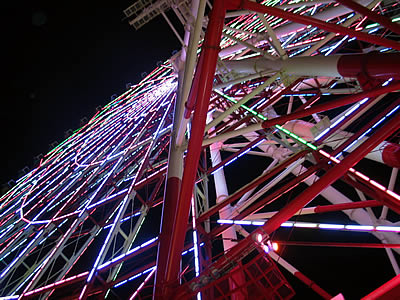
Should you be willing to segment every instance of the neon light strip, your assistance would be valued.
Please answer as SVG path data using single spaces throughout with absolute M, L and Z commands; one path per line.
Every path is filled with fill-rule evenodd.
M 116 288 L 123 285 L 124 284 L 137 278 L 149 272 L 154 271 L 155 271 L 156 267 L 157 266 L 154 266 L 147 269 L 144 271 L 134 275 L 134 276 L 131 277 L 114 285 L 113 287 Z M 138 291 L 140 288 L 139 286 Z
M 42 291 L 50 289 L 72 281 L 76 279 L 83 278 L 85 277 L 89 274 L 88 270 L 87 272 L 81 273 L 79 274 L 56 282 L 42 287 L 31 291 L 29 291 L 23 294 L 25 296 L 30 296 L 30 295 L 39 293 Z M 158 239 L 157 237 L 146 242 L 139 246 L 140 247 L 144 247 L 148 245 Z M 193 247 L 183 252 L 182 251 L 182 256 L 192 251 L 194 251 L 194 247 Z M 105 267 L 105 265 L 110 265 L 111 261 L 102 265 L 101 268 Z M 123 254 L 124 257 L 128 255 L 133 253 L 132 249 L 129 253 L 127 252 L 124 256 Z M 115 285 L 113 286 L 115 287 L 120 286 L 124 283 L 119 283 Z M 133 279 L 135 279 L 131 277 L 131 278 L 124 282 L 125 283 Z M 118 260 L 119 259 L 115 260 L 117 257 L 112 260 L 113 262 Z M 203 243 L 202 243 L 198 246 L 202 246 L 205 244 Z M 146 271 L 143 271 L 142 274 L 146 273 Z M 154 266 L 150 268 L 150 269 L 154 268 Z
M 114 221 L 110 230 L 104 242 L 100 251 L 99 252 L 96 260 L 91 271 L 90 272 L 88 277 L 87 280 L 88 284 L 92 279 L 95 272 L 98 268 L 98 265 L 101 259 L 110 239 L 112 235 L 123 212 L 123 208 L 129 199 L 128 194 L 124 199 L 119 208 L 119 210 L 117 214 L 114 219 Z M 82 298 L 83 293 L 82 292 L 80 298 Z
M 40 293 L 41 291 L 49 289 L 54 288 L 63 284 L 66 283 L 73 281 L 73 280 L 85 277 L 90 273 L 88 271 L 83 273 L 70 277 L 56 282 L 42 287 L 31 291 L 29 291 L 23 294 L 23 296 L 31 296 L 29 295 Z
M 200 264 L 199 255 L 198 240 L 196 228 L 196 212 L 195 205 L 194 196 L 192 196 L 191 201 L 192 222 L 193 236 L 194 253 L 195 271 L 196 276 L 197 278 L 200 274 Z M 202 299 L 200 291 L 196 294 L 197 300 L 201 300 Z
M 155 237 L 134 248 L 130 250 L 124 254 L 122 254 L 105 263 L 101 264 L 103 265 L 98 266 L 97 270 L 99 270 L 103 269 L 109 265 L 116 262 L 121 260 L 127 256 L 132 254 L 145 247 L 155 242 L 158 238 L 159 237 Z
M 334 128 L 342 121 L 347 117 L 357 110 L 360 106 L 366 102 L 369 98 L 364 98 L 364 99 L 360 101 L 356 104 L 349 110 L 343 115 L 339 118 L 336 121 L 323 131 L 316 137 L 313 139 L 316 141 L 318 140 L 329 132 L 330 132 L 330 130 Z
M 141 273 L 141 274 L 145 274 L 146 273 L 150 271 L 148 270 L 151 270 L 147 277 L 145 279 L 134 293 L 129 299 L 129 300 L 133 300 L 138 294 L 140 291 L 149 280 L 155 272 L 156 271 L 156 267 L 154 267 L 152 268 Z
M 400 232 L 400 226 L 387 226 L 375 225 L 377 226 L 369 225 L 355 225 L 333 224 L 320 223 L 300 222 L 296 222 L 288 221 L 281 224 L 281 227 L 290 227 L 301 228 L 320 229 L 337 230 L 352 231 L 359 231 L 363 232 L 367 231 L 396 232 Z M 217 220 L 217 224 L 239 225 L 250 226 L 248 225 L 257 226 L 263 226 L 267 221 L 260 221 L 238 220 L 221 219 Z
M 257 147 L 264 142 L 264 139 L 262 139 L 262 140 L 258 142 L 251 147 L 247 149 L 241 153 L 237 156 L 235 156 L 230 160 L 226 162 L 222 165 L 212 172 L 211 171 L 211 175 L 212 175 L 233 162 L 237 159 L 244 155 L 253 149 Z
M 25 248 L 19 254 L 13 261 L 8 264 L 8 265 L 3 271 L 0 275 L 0 278 L 4 277 L 13 266 L 17 263 L 19 259 L 27 253 L 30 249 L 30 248 L 42 234 L 45 231 L 42 229 L 37 233 L 35 238 L 33 238 Z
M 330 54 L 341 44 L 350 36 L 347 35 L 344 37 L 334 45 L 329 48 L 329 52 L 328 50 L 325 54 L 325 56 L 328 56 Z
M 317 147 L 298 136 L 283 127 L 279 125 L 275 125 L 274 127 L 281 131 L 285 133 L 299 142 L 305 145 L 314 150 L 317 150 Z M 268 119 L 267 118 L 253 110 L 244 105 L 240 105 L 255 116 L 264 121 Z M 221 91 L 216 92 L 228 100 L 232 102 L 237 103 L 237 101 L 231 97 L 222 93 Z M 218 169 L 213 172 L 215 172 L 220 169 Z
M 39 216 L 45 212 L 47 213 L 53 210 L 64 201 L 73 196 L 73 192 L 68 190 L 67 189 L 72 187 L 71 178 L 67 179 L 70 180 L 65 188 L 66 181 L 57 182 L 68 169 L 65 164 L 70 164 L 69 157 L 80 155 L 83 161 L 76 161 L 80 168 L 92 167 L 97 155 L 108 154 L 108 158 L 112 157 L 109 152 L 101 151 L 90 147 L 103 147 L 104 143 L 112 140 L 109 140 L 110 135 L 116 137 L 120 142 L 121 141 L 120 136 L 124 132 L 120 130 L 124 127 L 117 124 L 119 119 L 123 122 L 127 122 L 126 120 L 122 120 L 121 117 L 113 117 L 124 110 L 118 107 L 115 114 L 108 114 L 112 117 L 106 117 L 107 113 L 107 108 L 98 113 L 91 119 L 87 125 L 76 131 L 74 135 L 69 138 L 48 153 L 45 157 L 48 160 L 40 163 L 41 172 L 45 172 L 39 178 L 37 172 L 33 171 L 23 178 L 19 179 L 18 186 L 27 185 L 28 190 L 18 192 L 17 196 L 20 197 L 29 190 L 29 186 L 27 182 L 28 177 L 36 172 L 34 184 L 37 184 L 39 179 L 40 184 L 33 194 L 34 197 L 30 197 L 26 203 L 22 202 L 22 206 L 29 211 L 25 213 L 31 214 L 35 213 L 35 217 L 33 223 L 48 223 L 50 220 L 40 220 Z M 9 197 L 6 201 L 2 201 L 2 208 L 9 203 L 11 207 L 7 207 L 6 211 L 2 210 L 2 215 L 5 216 L 5 222 L 11 222 L 2 230 L 0 234 L 6 235 L 15 230 L 18 224 L 18 231 L 20 228 L 18 220 L 12 222 L 14 218 L 18 217 L 22 219 L 24 218 L 24 213 L 20 210 L 21 215 L 16 217 L 14 211 L 22 201 L 17 198 L 14 203 L 8 202 Z M 93 177 L 93 183 L 89 183 L 88 180 L 81 180 L 79 174 L 72 177 L 76 182 L 77 184 L 82 186 L 88 183 L 89 188 L 93 187 L 103 181 L 105 172 L 102 170 L 90 170 L 86 175 L 93 174 L 102 178 L 100 181 Z M 144 114 L 147 109 L 156 107 L 156 105 L 151 98 L 143 98 L 147 99 L 143 104 L 139 110 L 133 110 L 132 113 L 138 115 L 140 113 Z M 18 241 L 18 245 L 13 244 L 15 250 L 24 246 L 29 248 L 28 237 Z M 40 195 L 41 197 L 38 203 L 42 202 L 42 207 L 39 206 L 35 208 L 36 204 L 32 207 L 28 205 L 37 199 Z M 75 215 L 79 213 L 83 213 L 83 209 L 69 214 L 60 216 L 56 219 L 64 218 Z M 22 234 L 27 234 L 28 225 L 24 228 L 15 237 L 14 233 L 15 241 Z M 166 105 L 171 103 L 164 96 L 160 101 L 164 99 L 161 105 Z M 91 133 L 84 135 L 82 134 L 83 130 L 87 130 L 90 129 L 94 129 Z M 124 101 L 122 95 L 113 103 Z M 159 91 L 159 86 L 153 85 L 152 90 Z M 66 192 L 66 196 L 61 199 L 56 199 L 62 195 L 60 194 Z M 40 208 L 41 210 L 38 215 L 33 209 Z M 79 148 L 85 149 L 87 152 L 79 152 Z M 169 132 L 164 128 L 159 133 Z M 158 123 L 159 120 L 154 119 L 151 123 Z M 115 145 L 114 148 L 108 148 L 112 151 L 116 152 Z M 58 195 L 53 195 L 55 190 L 57 191 Z M 49 174 L 51 178 L 52 182 L 49 183 Z M 48 193 L 42 188 L 49 189 Z M 125 95 L 132 93 L 129 91 L 123 95 Z M 99 159 L 96 163 L 103 163 Z M 96 193 L 92 193 L 91 197 L 94 197 Z M 56 186 L 54 186 L 59 183 L 60 189 Z M 50 234 L 57 232 L 54 229 Z M 47 199 L 51 199 L 51 201 L 46 203 Z M 6 249 L 8 255 L 10 248 Z M 84 165 L 87 161 L 91 164 Z M 7 196 L 14 194 L 14 193 L 8 193 Z M 55 215 L 60 214 L 58 210 Z M 42 239 L 40 244 L 46 240 Z M 146 96 L 144 93 L 140 97 Z M 100 125 L 102 127 L 93 128 Z M 113 134 L 116 130 L 117 134 L 113 135 Z M 146 104 L 144 104 L 149 102 L 150 106 Z M 99 135 L 100 130 L 102 130 L 101 134 Z M 161 144 L 158 142 L 157 147 Z M 130 109 L 128 105 L 126 109 Z M 126 112 L 124 116 L 128 116 Z M 140 122 L 144 121 L 140 118 Z M 87 201 L 84 206 L 89 203 Z M 96 206 L 92 206 L 89 208 L 93 208 Z M 96 175 L 97 172 L 101 175 Z M 98 122 L 105 122 L 102 124 Z M 106 169 L 109 169 L 108 165 Z M 109 174 L 109 171 L 105 171 Z M 102 126 L 104 124 L 107 126 Z M 105 136 L 108 138 L 103 138 Z

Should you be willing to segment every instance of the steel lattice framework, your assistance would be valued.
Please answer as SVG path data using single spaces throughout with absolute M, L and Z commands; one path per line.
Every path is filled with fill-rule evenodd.
M 359 0 L 267 1 L 259 3 L 250 1 L 215 0 L 209 17 L 204 16 L 207 4 L 205 0 L 191 2 L 138 2 L 125 11 L 137 28 L 161 13 L 184 45 L 183 50 L 161 65 L 139 83 L 98 111 L 89 122 L 44 156 L 37 167 L 21 178 L 0 201 L 0 295 L 7 299 L 50 298 L 129 298 L 288 299 L 295 293 L 276 265 L 289 272 L 312 288 L 322 298 L 329 299 L 343 290 L 326 291 L 284 259 L 285 253 L 273 247 L 318 246 L 317 256 L 324 257 L 324 250 L 330 247 L 379 248 L 385 251 L 396 274 L 400 273 L 395 257 L 400 249 L 399 225 L 400 199 L 396 182 L 400 158 L 399 136 L 400 42 L 400 14 L 398 1 Z M 331 231 L 367 232 L 375 242 L 366 242 L 356 236 L 349 242 L 327 239 Z M 166 14 L 171 8 L 187 30 L 181 38 Z M 365 299 L 375 299 L 377 293 L 391 293 L 399 278 L 395 278 Z M 364 296 L 382 283 L 373 286 L 365 287 Z M 321 268 L 317 283 L 328 271 Z M 327 232 L 324 239 L 313 233 Z M 291 239 L 299 231 L 301 239 Z M 386 281 L 394 276 L 386 274 Z

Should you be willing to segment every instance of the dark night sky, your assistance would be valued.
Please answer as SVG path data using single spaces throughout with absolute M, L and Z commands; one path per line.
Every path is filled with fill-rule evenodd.
M 136 83 L 140 81 L 142 72 L 149 72 L 155 68 L 158 61 L 163 61 L 171 56 L 172 51 L 180 48 L 179 43 L 163 19 L 159 17 L 136 32 L 124 19 L 123 10 L 132 4 L 133 0 L 113 1 L 25 1 L 19 2 L 6 10 L 5 23 L 2 36 L 3 59 L 3 66 L 1 122 L 2 136 L 1 142 L 4 158 L 0 174 L 0 184 L 18 178 L 18 171 L 27 166 L 31 169 L 34 156 L 47 153 L 50 143 L 63 140 L 65 130 L 79 128 L 80 119 L 93 116 L 97 106 L 104 105 L 110 101 L 111 95 L 124 93 L 126 83 Z

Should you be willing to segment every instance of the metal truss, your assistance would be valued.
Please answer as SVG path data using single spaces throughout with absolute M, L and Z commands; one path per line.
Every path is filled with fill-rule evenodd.
M 222 299 L 291 298 L 297 290 L 291 288 L 293 280 L 300 280 L 325 300 L 350 292 L 340 285 L 323 287 L 328 272 L 355 274 L 358 265 L 340 265 L 342 257 L 329 257 L 331 247 L 349 247 L 351 255 L 369 248 L 378 249 L 374 258 L 391 265 L 394 274 L 382 274 L 383 281 L 367 287 L 358 297 L 375 300 L 376 293 L 389 294 L 398 281 L 396 277 L 376 292 L 371 292 L 400 272 L 397 262 L 400 246 L 399 227 L 400 199 L 397 175 L 400 164 L 399 129 L 400 125 L 398 92 L 400 85 L 399 3 L 395 1 L 360 0 L 320 1 L 266 1 L 262 2 L 217 0 L 212 5 L 201 0 L 190 3 L 138 2 L 124 12 L 131 22 L 147 21 L 171 7 L 185 27 L 185 37 L 178 37 L 184 46 L 181 51 L 123 94 L 101 109 L 89 122 L 52 150 L 0 200 L 0 295 L 8 299 L 87 298 Z M 293 266 L 311 253 L 321 265 L 315 278 Z M 322 263 L 328 260 L 337 260 L 340 267 L 327 270 Z M 290 251 L 302 247 L 312 250 L 298 252 L 294 259 Z M 280 270 L 286 270 L 295 277 L 286 279 Z M 343 240 L 333 238 L 332 231 L 339 232 Z M 204 16 L 207 4 L 211 10 L 209 17 Z

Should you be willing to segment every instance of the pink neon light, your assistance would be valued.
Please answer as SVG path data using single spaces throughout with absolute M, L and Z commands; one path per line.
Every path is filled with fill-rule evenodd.
M 87 276 L 89 272 L 88 271 L 83 273 L 82 273 L 56 282 L 42 287 L 34 290 L 32 290 L 21 295 L 24 296 L 28 296 L 34 294 L 39 293 L 44 290 L 50 289 L 54 287 L 56 287 L 60 285 L 74 280 L 75 279 Z
M 354 174 L 367 181 L 369 181 L 369 177 L 366 176 L 360 172 L 356 171 L 355 170 Z
M 360 172 L 355 170 L 354 168 L 350 168 L 349 171 L 358 177 L 370 183 L 377 188 L 386 193 L 390 196 L 395 198 L 400 201 L 400 195 L 399 195 L 392 191 L 386 188 L 377 182 Z M 328 158 L 332 161 L 336 163 L 340 163 L 341 161 L 332 156 L 326 152 L 322 150 L 318 150 L 319 153 Z
M 129 300 L 133 300 L 138 294 L 140 291 L 149 280 L 152 276 L 156 270 L 155 266 L 154 268 L 148 275 L 138 288 L 134 293 L 129 299 Z
M 376 187 L 383 191 L 384 191 L 388 190 L 380 184 L 373 180 L 369 180 L 370 183 Z
M 393 197 L 400 201 L 400 196 L 394 192 L 390 190 L 387 190 L 386 192 Z

